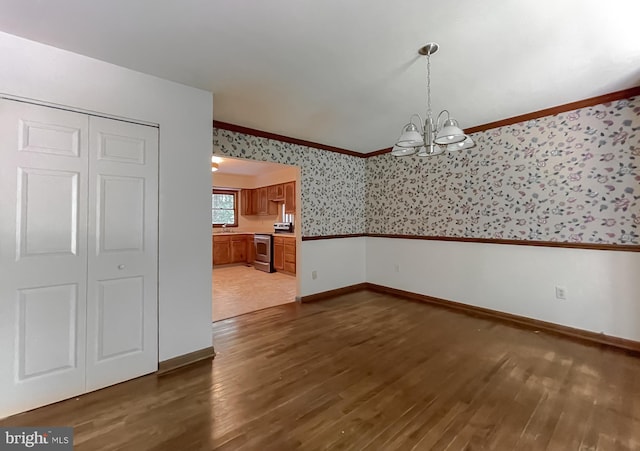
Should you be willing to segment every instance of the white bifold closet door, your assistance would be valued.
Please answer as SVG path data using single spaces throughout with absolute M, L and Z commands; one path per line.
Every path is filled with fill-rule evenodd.
M 89 117 L 89 150 L 88 278 L 86 380 L 88 392 L 157 370 L 157 309 L 158 141 L 156 128 L 97 117 Z
M 157 369 L 157 189 L 158 141 L 157 128 L 15 101 L 1 99 L 0 109 L 0 417 L 27 410 L 150 373 Z

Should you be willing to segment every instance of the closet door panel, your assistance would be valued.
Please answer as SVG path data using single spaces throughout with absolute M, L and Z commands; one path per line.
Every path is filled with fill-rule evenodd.
M 97 224 L 97 255 L 116 252 L 144 252 L 145 224 L 145 177 L 126 177 L 110 175 L 98 175 L 97 183 L 98 187 Z
M 128 277 L 101 281 L 97 282 L 98 294 L 97 316 L 98 320 L 97 342 L 98 348 L 96 360 L 100 362 L 113 358 L 138 353 L 144 350 L 143 332 L 144 328 L 144 277 Z M 109 326 L 117 323 L 119 327 L 115 329 Z
M 90 117 L 90 179 L 89 196 L 91 200 L 89 218 L 88 298 L 87 389 L 93 390 L 157 371 L 157 212 L 158 132 L 156 128 L 96 117 Z
M 20 167 L 17 171 L 18 186 L 16 214 L 17 242 L 17 259 L 46 255 L 71 256 L 76 255 L 78 248 L 78 239 L 79 185 L 80 172 Z
M 76 316 L 78 295 L 76 283 L 67 285 L 51 286 L 18 290 L 18 316 L 17 333 L 19 356 L 17 372 L 19 381 L 24 381 L 29 379 L 74 369 L 77 365 Z
M 0 99 L 0 151 L 2 158 L 0 173 L 0 360 L 0 417 L 20 412 L 78 395 L 85 390 L 85 371 L 87 263 L 88 119 L 86 115 L 16 101 Z

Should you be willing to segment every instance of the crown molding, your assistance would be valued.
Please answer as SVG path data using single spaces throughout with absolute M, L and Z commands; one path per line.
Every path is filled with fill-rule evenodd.
M 305 146 L 328 151 L 361 158 L 365 158 L 366 154 L 361 153 L 345 149 L 314 142 L 299 139 L 255 129 L 219 121 L 213 120 L 213 127 L 216 128 L 244 134 L 299 145 Z
M 464 129 L 465 133 L 470 134 L 510 125 L 517 123 L 541 118 L 579 109 L 624 99 L 640 95 L 640 86 L 630 88 L 578 101 L 552 107 L 484 124 Z M 373 157 L 391 152 L 391 147 L 364 154 L 366 158 Z
M 465 133 L 469 134 L 474 133 L 527 121 L 555 115 L 565 112 L 620 100 L 640 95 L 640 86 L 631 88 L 590 98 L 578 101 L 556 106 L 509 118 L 480 125 L 465 129 Z

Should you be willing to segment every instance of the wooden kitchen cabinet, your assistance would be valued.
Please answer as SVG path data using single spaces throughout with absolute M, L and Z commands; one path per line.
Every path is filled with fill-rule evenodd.
M 284 193 L 285 213 L 290 214 L 295 214 L 296 208 L 296 200 L 295 185 L 295 181 L 287 183 L 283 185 Z
M 231 236 L 231 263 L 242 263 L 247 261 L 247 240 L 249 235 L 239 235 L 237 236 Z
M 282 271 L 293 274 L 296 274 L 296 244 L 295 237 L 291 236 L 274 236 L 273 241 L 274 239 L 274 268 L 278 271 Z
M 284 201 L 285 197 L 284 188 L 284 184 L 280 184 L 276 185 L 272 185 L 267 187 L 268 189 L 268 197 L 269 201 L 280 201 L 280 202 Z
M 254 190 L 248 189 L 242 189 L 240 194 L 241 214 L 244 215 L 255 215 L 256 213 L 254 198 Z
M 235 234 L 233 235 L 213 235 L 213 249 L 212 254 L 213 265 L 223 265 L 235 263 L 253 263 L 255 259 L 254 237 L 253 234 Z
M 213 265 L 220 265 L 227 264 L 231 263 L 231 237 L 227 235 L 223 236 L 213 236 L 213 254 L 212 258 L 213 262 Z
M 258 197 L 258 207 L 257 214 L 262 215 L 266 214 L 268 207 L 268 190 L 265 186 L 264 188 L 260 188 L 256 189 L 256 190 Z
M 223 265 L 239 263 L 253 263 L 255 260 L 254 234 L 240 234 L 220 235 L 213 235 L 213 265 Z M 277 271 L 281 271 L 293 274 L 296 274 L 296 241 L 294 236 L 273 236 L 273 255 L 274 267 Z
M 273 253 L 274 268 L 278 271 L 284 271 L 284 238 L 275 236 L 273 238 L 273 247 L 274 255 Z
M 252 264 L 254 263 L 255 259 L 256 252 L 254 240 L 254 235 L 249 235 L 247 239 L 247 263 Z
M 268 195 L 268 187 L 262 187 L 255 190 L 257 192 L 258 200 L 258 204 L 257 215 L 277 215 L 277 204 L 269 200 Z
M 259 209 L 259 190 L 257 189 L 252 189 L 251 192 L 252 212 L 253 215 L 258 215 Z
M 296 242 L 295 237 L 285 237 L 284 242 L 284 271 L 294 274 L 296 273 Z
M 285 202 L 285 213 L 295 213 L 296 206 L 295 181 L 262 187 L 254 189 L 245 189 L 241 190 L 240 211 L 242 215 L 247 216 L 253 215 L 272 216 L 278 215 L 278 211 L 279 203 Z

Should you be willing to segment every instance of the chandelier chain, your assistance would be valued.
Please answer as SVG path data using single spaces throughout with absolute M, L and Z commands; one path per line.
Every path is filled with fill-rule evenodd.
M 431 52 L 427 52 L 426 58 L 427 60 L 427 118 L 431 118 L 432 114 L 431 99 L 431 92 L 430 69 L 430 56 Z

